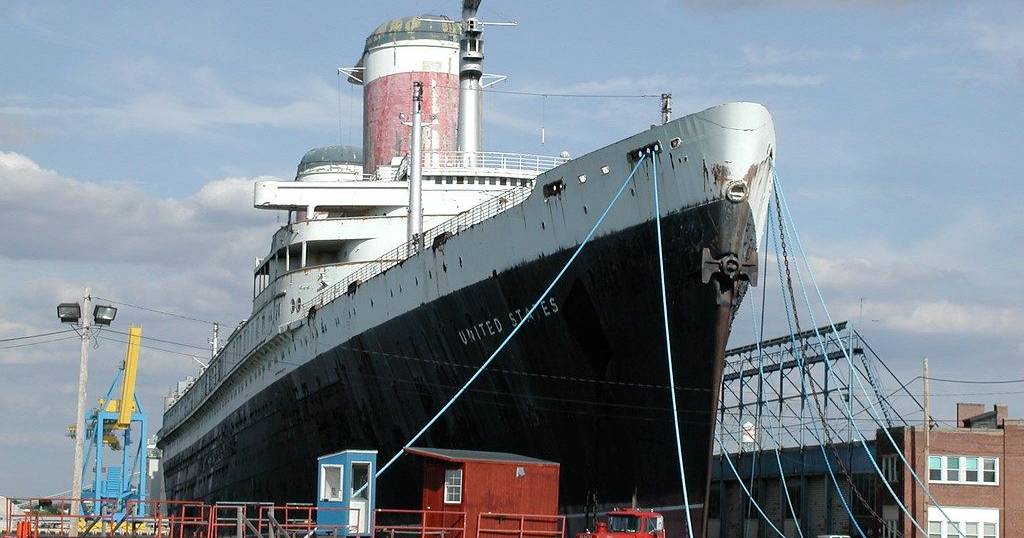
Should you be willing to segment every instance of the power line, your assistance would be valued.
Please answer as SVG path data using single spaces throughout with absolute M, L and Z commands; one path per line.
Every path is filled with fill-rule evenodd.
M 74 331 L 74 329 L 65 329 L 65 330 L 49 332 L 23 336 L 0 339 L 0 342 L 6 342 L 22 340 L 42 337 L 55 335 Z
M 79 335 L 67 335 L 62 337 L 45 340 L 36 341 L 19 344 L 0 347 L 0 350 L 18 348 L 49 343 L 72 339 L 79 339 Z
M 573 98 L 623 99 L 661 99 L 660 94 L 596 94 L 574 93 L 540 92 L 534 92 L 518 90 L 505 90 L 486 88 L 478 88 L 470 91 L 477 91 L 485 93 L 490 93 L 542 97 Z M 439 88 L 443 88 L 457 90 L 461 87 L 440 85 Z
M 191 358 L 196 358 L 196 355 L 188 353 L 151 346 L 140 344 L 140 347 L 145 349 L 178 355 Z M 100 336 L 97 338 L 123 344 L 127 344 L 127 341 L 109 337 Z
M 966 384 L 1003 384 L 1024 383 L 1024 379 L 1002 380 L 972 380 L 950 379 L 931 377 L 925 378 L 931 381 Z
M 214 324 L 219 322 L 197 318 L 175 313 L 157 309 L 114 300 L 108 298 L 96 297 L 95 299 L 108 302 L 119 305 L 155 313 L 186 320 L 207 324 Z
M 143 341 L 147 340 L 190 348 L 209 352 L 211 347 L 169 340 L 144 335 L 142 337 Z M 105 331 L 123 335 L 129 335 L 129 333 L 110 328 L 106 328 Z

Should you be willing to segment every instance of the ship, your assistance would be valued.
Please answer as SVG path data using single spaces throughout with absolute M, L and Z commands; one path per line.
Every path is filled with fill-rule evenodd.
M 301 158 L 294 181 L 257 181 L 253 207 L 287 215 L 253 270 L 252 313 L 228 335 L 207 367 L 167 400 L 159 437 L 167 498 L 214 501 L 315 502 L 317 456 L 347 449 L 371 449 L 390 459 L 458 392 L 514 328 L 519 330 L 493 362 L 417 442 L 417 446 L 511 452 L 561 463 L 560 508 L 570 516 L 630 503 L 655 508 L 682 522 L 683 490 L 677 467 L 673 419 L 679 419 L 690 511 L 698 518 L 707 490 L 722 364 L 732 320 L 748 287 L 757 284 L 758 247 L 765 231 L 776 153 L 773 120 L 763 105 L 734 101 L 672 120 L 670 101 L 663 102 L 662 122 L 581 156 L 541 156 L 483 150 L 482 123 L 486 91 L 479 0 L 465 0 L 461 19 L 424 14 L 387 21 L 370 34 L 357 64 L 340 75 L 363 91 L 363 145 L 313 148 Z M 379 506 L 418 508 L 418 470 L 401 458 L 378 479 Z M 659 269 L 657 225 L 661 226 L 668 318 L 679 415 L 672 412 Z M 621 195 L 548 295 L 538 299 L 583 241 L 619 191 Z M 656 165 L 660 204 L 657 219 L 653 197 Z

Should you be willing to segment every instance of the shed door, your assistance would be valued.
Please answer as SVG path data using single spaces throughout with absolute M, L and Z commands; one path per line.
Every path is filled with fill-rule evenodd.
M 355 533 L 362 534 L 368 533 L 370 517 L 370 463 L 352 463 L 351 496 L 349 518 L 349 526 Z

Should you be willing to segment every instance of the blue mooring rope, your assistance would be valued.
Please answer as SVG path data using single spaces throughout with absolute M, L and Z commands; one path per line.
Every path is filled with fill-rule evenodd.
M 683 499 L 688 535 L 693 538 L 693 533 L 687 484 L 685 475 L 684 460 L 678 416 L 677 399 L 675 389 L 668 311 L 664 263 L 663 245 L 660 216 L 660 205 L 657 166 L 657 157 L 652 154 L 652 170 L 655 222 L 659 268 L 660 286 L 664 325 L 665 341 L 669 380 L 669 389 L 671 397 L 674 431 L 677 450 L 679 471 L 682 484 Z
M 379 478 L 404 452 L 408 448 L 414 443 L 448 410 L 499 354 L 525 323 L 518 323 L 510 332 L 493 353 L 489 356 L 466 382 L 436 414 L 383 466 L 375 473 L 375 478 Z M 592 238 L 595 233 L 607 216 L 645 159 L 646 155 L 641 155 L 636 164 L 617 191 L 608 205 L 562 268 L 524 316 L 523 319 L 529 319 L 576 259 L 582 250 Z
M 790 304 L 785 292 L 786 287 L 783 281 L 783 272 L 780 258 L 776 254 L 776 266 L 787 324 L 789 329 L 791 345 L 794 350 L 798 365 L 800 369 L 801 389 L 801 413 L 806 407 L 807 394 L 806 367 L 803 358 L 803 348 L 797 344 L 795 337 L 795 331 L 789 308 Z M 838 496 L 842 506 L 847 513 L 852 523 L 862 538 L 866 538 L 865 534 L 856 521 L 843 493 L 830 461 L 829 456 L 825 449 L 825 440 L 819 432 L 819 426 L 817 420 L 811 419 L 814 428 L 811 432 L 822 454 L 826 469 Z M 774 253 L 780 251 L 778 240 L 770 229 L 768 233 L 772 236 Z M 777 225 L 781 228 L 784 224 L 780 221 Z M 801 423 L 805 422 L 801 414 Z M 827 439 L 827 429 L 824 435 Z M 803 424 L 802 429 L 807 427 Z M 795 307 L 795 296 L 793 298 Z
M 789 225 L 806 268 L 833 333 L 837 333 L 835 325 L 825 303 L 823 295 L 814 277 L 798 233 L 793 222 L 793 218 L 776 174 L 775 183 L 778 190 L 784 211 L 788 217 Z M 958 523 L 953 521 L 938 502 L 902 453 L 897 449 L 896 454 L 928 498 L 962 538 L 966 538 L 965 534 Z M 885 434 L 892 446 L 897 446 L 894 438 L 878 416 L 873 402 L 858 374 L 854 377 L 868 401 L 869 407 L 869 414 L 877 425 Z M 922 533 L 926 534 L 914 518 L 901 503 L 894 492 L 889 488 L 893 496 L 912 522 Z M 839 346 L 851 369 L 855 368 L 853 362 L 845 347 Z M 854 425 L 858 432 L 861 442 L 867 452 L 863 434 L 858 426 Z M 881 471 L 873 457 L 869 452 L 869 458 L 877 471 L 881 476 Z M 824 349 L 824 343 L 816 328 L 816 335 Z M 810 310 L 809 300 L 804 289 L 805 302 Z M 797 265 L 797 273 L 799 279 L 801 274 Z M 883 478 L 883 482 L 888 487 L 887 481 Z

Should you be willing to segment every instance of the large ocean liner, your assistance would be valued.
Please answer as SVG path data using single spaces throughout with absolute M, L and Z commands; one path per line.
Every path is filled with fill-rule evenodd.
M 254 270 L 252 315 L 234 330 L 204 372 L 168 403 L 160 433 L 167 498 L 305 502 L 314 501 L 316 457 L 342 449 L 375 449 L 388 459 L 438 411 L 515 326 L 524 325 L 494 363 L 417 444 L 423 446 L 512 452 L 561 462 L 561 506 L 567 514 L 623 503 L 679 508 L 682 503 L 668 390 L 652 187 L 654 159 L 657 163 L 671 337 L 691 504 L 701 505 L 706 488 L 721 365 L 733 315 L 748 285 L 756 284 L 758 237 L 763 234 L 773 173 L 775 138 L 771 117 L 760 104 L 728 103 L 658 125 L 580 157 L 551 157 L 482 151 L 481 121 L 484 80 L 479 0 L 466 0 L 461 21 L 430 15 L 392 20 L 371 33 L 359 62 L 344 75 L 364 90 L 363 148 L 332 146 L 311 150 L 301 159 L 294 182 L 260 181 L 255 186 L 255 208 L 288 213 Z M 570 257 L 636 164 L 638 150 L 656 147 L 658 151 L 643 161 L 594 237 L 531 318 L 523 316 Z M 380 477 L 378 503 L 388 506 L 416 505 L 418 477 L 412 464 L 402 460 Z M 420 83 L 421 99 L 414 105 L 414 82 Z

